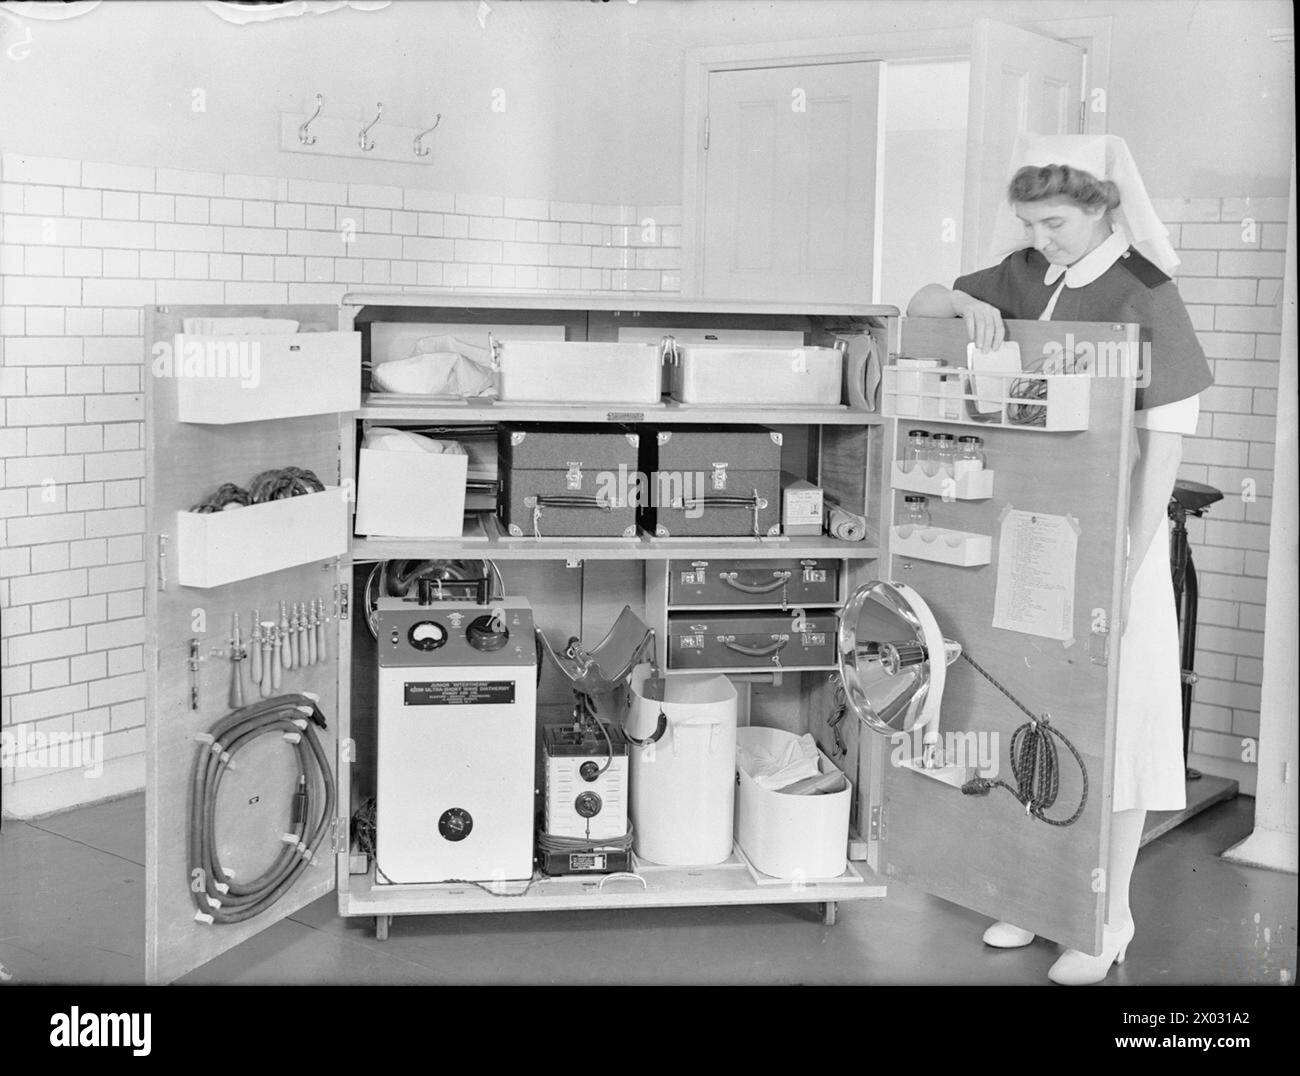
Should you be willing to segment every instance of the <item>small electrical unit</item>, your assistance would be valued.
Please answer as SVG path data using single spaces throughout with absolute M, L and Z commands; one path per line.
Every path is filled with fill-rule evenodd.
M 617 725 L 592 720 L 543 727 L 545 795 L 543 832 L 538 837 L 538 865 L 548 875 L 608 873 L 630 869 L 630 842 L 628 838 L 628 741 Z

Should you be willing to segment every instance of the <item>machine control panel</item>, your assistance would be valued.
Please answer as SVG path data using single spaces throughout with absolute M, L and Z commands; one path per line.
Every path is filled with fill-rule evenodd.
M 532 613 L 526 599 L 508 597 L 486 605 L 470 602 L 438 602 L 425 606 L 398 599 L 381 599 L 378 609 L 378 663 L 381 668 L 409 668 L 470 666 L 478 668 L 505 667 L 535 667 L 537 658 Z

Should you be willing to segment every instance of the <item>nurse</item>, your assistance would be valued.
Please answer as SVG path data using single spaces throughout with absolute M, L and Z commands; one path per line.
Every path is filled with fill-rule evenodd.
M 1137 450 L 1131 480 L 1116 740 L 1115 778 L 1109 848 L 1107 913 L 1102 952 L 1096 957 L 1068 949 L 1048 971 L 1053 982 L 1075 985 L 1099 982 L 1123 956 L 1134 935 L 1128 892 L 1147 811 L 1179 810 L 1185 806 L 1179 643 L 1168 550 L 1167 506 L 1182 456 L 1182 437 L 1196 433 L 1199 394 L 1212 383 L 1212 375 L 1170 273 L 1179 263 L 1123 140 L 1115 136 L 1021 136 L 1016 146 L 1014 170 L 995 234 L 996 249 L 1013 251 L 997 264 L 959 278 L 951 290 L 935 283 L 920 290 L 907 307 L 908 316 L 962 317 L 977 348 L 997 348 L 1005 337 L 1004 318 L 1138 323 L 1150 337 L 1150 352 L 1138 381 L 1134 420 Z M 1001 921 L 985 931 L 985 943 L 1002 949 L 1029 945 L 1034 934 Z

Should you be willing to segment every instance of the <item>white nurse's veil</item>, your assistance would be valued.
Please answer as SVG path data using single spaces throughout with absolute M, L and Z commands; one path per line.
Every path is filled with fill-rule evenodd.
M 1167 274 L 1171 274 L 1180 261 L 1169 240 L 1168 230 L 1158 218 L 1125 140 L 1115 135 L 1038 135 L 1023 133 L 1016 140 L 1007 182 L 1020 167 L 1060 164 L 1084 170 L 1099 178 L 1112 180 L 1118 188 L 1121 204 L 1112 214 L 1112 223 L 1127 237 L 1130 244 Z M 1009 254 L 1026 246 L 1025 229 L 1004 197 L 1000 201 L 992 239 L 991 263 L 996 263 Z

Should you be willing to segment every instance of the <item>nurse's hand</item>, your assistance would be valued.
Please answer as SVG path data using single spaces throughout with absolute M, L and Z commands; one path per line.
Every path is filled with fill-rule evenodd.
M 962 292 L 953 292 L 953 311 L 965 321 L 971 341 L 982 351 L 996 350 L 1002 343 L 1005 337 L 1005 328 L 1000 310 L 990 304 L 978 300 Z

